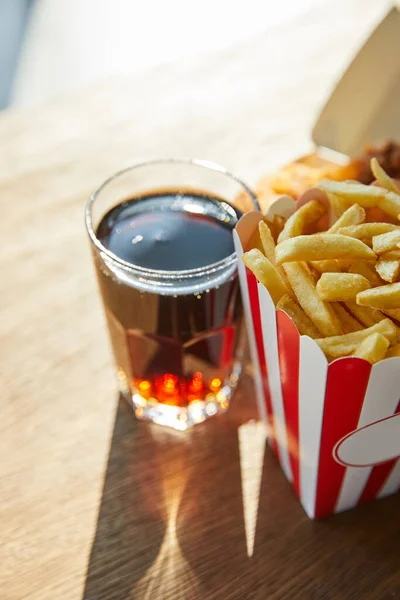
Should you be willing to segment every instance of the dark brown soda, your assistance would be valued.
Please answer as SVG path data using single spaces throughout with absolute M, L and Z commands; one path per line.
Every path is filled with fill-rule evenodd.
M 179 285 L 164 289 L 156 284 L 151 291 L 136 277 L 129 281 L 110 271 L 97 260 L 97 273 L 105 308 L 122 388 L 141 402 L 154 401 L 181 407 L 188 406 L 191 402 L 220 394 L 220 401 L 235 376 L 235 367 L 242 312 L 237 274 L 231 270 L 226 278 L 222 277 L 215 286 L 185 287 L 183 292 Z M 171 273 L 203 268 L 229 257 L 234 251 L 232 230 L 240 216 L 239 212 L 221 199 L 200 193 L 167 191 L 125 201 L 110 210 L 102 219 L 97 229 L 97 236 L 104 246 L 119 258 L 136 267 Z

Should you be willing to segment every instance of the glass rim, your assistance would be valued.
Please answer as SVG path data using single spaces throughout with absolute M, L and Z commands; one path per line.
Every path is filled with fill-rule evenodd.
M 183 158 L 166 158 L 154 159 L 136 163 L 130 166 L 116 172 L 105 180 L 90 196 L 85 209 L 85 223 L 87 231 L 91 241 L 100 253 L 123 269 L 135 274 L 145 276 L 149 278 L 174 279 L 180 279 L 188 277 L 194 277 L 214 272 L 232 265 L 236 260 L 236 251 L 224 258 L 218 261 L 204 266 L 191 269 L 172 271 L 146 268 L 135 265 L 122 259 L 105 247 L 98 238 L 93 228 L 92 215 L 92 209 L 96 200 L 103 190 L 111 183 L 123 175 L 138 168 L 152 165 L 173 163 L 178 164 L 195 166 L 219 173 L 238 183 L 249 196 L 253 204 L 255 210 L 261 210 L 255 194 L 247 184 L 224 167 L 216 162 L 200 159 L 181 157 Z

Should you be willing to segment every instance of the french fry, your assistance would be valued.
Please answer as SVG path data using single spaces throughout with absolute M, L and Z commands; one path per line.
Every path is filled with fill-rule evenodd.
M 380 258 L 384 260 L 400 260 L 400 250 L 398 247 L 397 249 L 386 252 L 385 253 L 380 255 Z
M 341 272 L 342 269 L 339 260 L 331 259 L 330 260 L 310 261 L 310 265 L 319 273 L 332 272 Z
M 332 305 L 341 323 L 342 327 L 344 333 L 349 333 L 363 329 L 363 325 L 356 320 L 340 303 L 333 303 Z
M 363 223 L 366 215 L 365 211 L 361 206 L 357 204 L 353 204 L 346 210 L 342 214 L 334 224 L 328 229 L 328 233 L 338 233 L 338 230 L 343 227 L 356 226 Z
M 338 272 L 347 271 L 353 264 L 355 260 L 337 259 L 328 259 L 330 260 L 314 261 L 310 261 L 310 265 L 320 274 L 327 272 Z
M 290 291 L 290 295 L 293 296 L 293 295 L 290 289 L 290 286 L 285 273 L 281 265 L 276 265 L 275 249 L 276 247 L 272 233 L 266 222 L 260 221 L 258 229 L 263 252 L 265 255 L 277 269 L 286 286 L 287 286 Z
M 323 352 L 335 358 L 351 355 L 361 343 L 366 338 L 373 333 L 379 333 L 386 337 L 389 341 L 391 343 L 395 341 L 397 336 L 397 329 L 390 319 L 384 319 L 384 320 L 366 329 L 342 335 L 317 339 L 316 340 Z
M 243 255 L 244 262 L 268 289 L 277 308 L 286 312 L 295 324 L 300 334 L 314 338 L 330 361 L 342 356 L 360 357 L 373 364 L 380 360 L 400 355 L 400 187 L 382 168 L 374 158 L 370 166 L 376 179 L 375 185 L 365 185 L 355 181 L 319 180 L 316 190 L 302 196 L 299 208 L 287 220 L 279 216 L 263 217 L 250 241 L 251 250 Z M 329 216 L 325 196 L 330 201 L 331 211 L 339 217 L 325 232 Z
M 337 182 L 324 179 L 317 184 L 318 188 L 326 192 L 328 196 L 332 193 L 338 199 L 351 204 L 356 203 L 367 209 L 377 207 L 393 217 L 397 219 L 400 212 L 400 194 L 385 189 L 377 186 L 370 186 L 359 183 L 347 182 Z
M 397 216 L 391 216 L 378 207 L 366 209 L 366 222 L 380 222 L 398 225 L 398 221 Z
M 368 263 L 362 262 L 354 262 L 349 268 L 349 272 L 352 273 L 359 274 L 368 279 L 373 287 L 379 286 L 383 284 L 383 282 L 377 274 L 372 265 Z
M 275 305 L 285 294 L 289 294 L 289 291 L 276 268 L 258 249 L 253 249 L 243 254 L 243 260 L 245 264 L 254 274 L 257 278 L 268 290 Z
M 380 333 L 375 332 L 371 334 L 360 343 L 355 350 L 353 354 L 354 357 L 362 358 L 373 364 L 383 359 L 387 353 L 390 343 L 386 337 Z
M 275 249 L 276 245 L 270 228 L 264 221 L 260 221 L 258 227 L 258 231 L 262 248 L 262 250 L 267 258 L 274 264 L 275 262 Z
M 383 313 L 389 317 L 393 320 L 393 319 L 398 322 L 400 323 L 400 309 L 385 309 L 387 310 L 383 310 L 381 314 Z
M 366 185 L 360 183 L 346 182 L 336 182 L 331 180 L 323 179 L 318 183 L 316 187 L 324 191 L 328 194 L 333 194 L 337 197 L 351 204 L 357 203 L 364 208 L 369 208 L 378 206 L 378 202 L 387 195 L 387 191 L 379 187 Z
M 377 157 L 373 157 L 370 164 L 371 170 L 378 184 L 382 187 L 390 191 L 400 194 L 400 190 L 393 179 L 389 176 L 381 166 L 376 158 Z
M 317 200 L 312 200 L 305 204 L 291 215 L 287 220 L 278 238 L 278 243 L 293 237 L 301 235 L 307 227 L 318 222 L 326 212 L 326 206 Z
M 379 199 L 378 203 L 378 207 L 386 213 L 391 216 L 397 219 L 400 213 L 400 194 L 392 192 L 386 192 L 385 196 Z M 376 189 L 383 189 L 381 188 L 375 188 Z M 369 186 L 372 188 L 373 186 Z
M 396 344 L 394 345 L 388 349 L 386 356 L 386 358 L 399 357 L 400 357 L 400 344 Z
M 372 247 L 375 253 L 379 255 L 392 251 L 398 248 L 398 243 L 400 243 L 400 227 L 393 230 L 379 235 L 375 235 L 372 239 Z
M 400 236 L 400 227 L 389 223 L 374 222 L 372 223 L 365 223 L 358 225 L 344 227 L 340 227 L 337 231 L 337 233 L 358 239 L 359 239 L 371 247 L 373 237 L 398 230 L 397 231 Z
M 370 281 L 361 275 L 349 273 L 323 273 L 316 285 L 316 291 L 321 299 L 329 302 L 340 301 L 350 301 L 355 299 L 358 293 L 372 287 Z
M 312 278 L 315 284 L 316 284 L 319 278 L 320 278 L 320 274 L 317 270 L 313 268 L 312 264 L 310 263 L 303 262 L 302 265 L 303 263 L 304 268 L 308 271 Z
M 277 264 L 295 261 L 314 261 L 320 259 L 336 259 L 341 258 L 357 260 L 355 259 L 373 260 L 377 259 L 374 253 L 366 244 L 357 239 L 337 234 L 315 234 L 311 235 L 302 235 L 289 239 L 279 243 L 276 248 L 276 260 Z
M 288 263 L 284 265 L 285 273 L 301 307 L 323 335 L 339 335 L 342 331 L 340 322 L 336 314 L 330 305 L 319 298 L 315 288 L 315 282 L 307 266 L 300 262 Z
M 350 312 L 362 325 L 366 327 L 370 327 L 386 318 L 379 310 L 368 307 L 360 306 L 355 302 L 350 301 L 345 303 L 346 307 Z
M 381 278 L 385 281 L 389 283 L 394 283 L 398 279 L 400 271 L 400 260 L 385 260 L 380 258 L 377 263 L 375 267 L 376 271 Z
M 331 207 L 334 214 L 340 219 L 351 207 L 350 203 L 335 194 L 329 192 L 325 192 L 328 198 Z
M 278 238 L 284 227 L 286 220 L 285 218 L 279 215 L 273 215 L 272 217 L 268 218 L 268 225 L 270 228 L 275 242 L 277 242 Z
M 400 308 L 400 283 L 394 283 L 369 289 L 359 293 L 356 299 L 358 305 L 367 306 L 383 310 Z
M 287 295 L 285 295 L 278 301 L 276 308 L 282 310 L 288 314 L 288 315 L 293 321 L 301 335 L 307 335 L 314 339 L 321 335 L 318 329 L 299 305 Z

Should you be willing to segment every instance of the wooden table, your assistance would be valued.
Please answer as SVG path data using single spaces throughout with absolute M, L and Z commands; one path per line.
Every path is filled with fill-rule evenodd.
M 175 434 L 158 427 L 135 422 L 129 407 L 118 401 L 104 324 L 83 224 L 83 209 L 88 193 L 113 171 L 140 158 L 168 155 L 194 155 L 222 162 L 252 183 L 262 172 L 307 148 L 310 125 L 323 98 L 360 43 L 382 13 L 382 5 L 374 0 L 328 1 L 311 15 L 271 30 L 251 43 L 218 55 L 154 70 L 132 81 L 110 81 L 40 109 L 5 113 L 0 119 L 0 183 L 2 259 L 0 301 L 1 305 L 0 504 L 0 600 L 146 600 L 387 599 L 400 595 L 399 496 L 318 522 L 309 522 L 264 442 L 262 426 L 248 420 L 256 416 L 252 383 L 248 368 L 231 411 L 185 434 Z M 258 483 L 261 479 L 257 517 Z

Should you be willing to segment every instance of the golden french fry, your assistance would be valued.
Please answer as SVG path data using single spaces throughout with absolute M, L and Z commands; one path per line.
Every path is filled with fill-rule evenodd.
M 386 355 L 386 358 L 399 357 L 400 357 L 400 344 L 396 344 L 389 348 Z
M 400 213 L 400 194 L 392 192 L 386 192 L 385 196 L 379 199 L 377 206 L 386 213 L 391 216 L 397 219 Z M 372 186 L 369 187 L 374 187 L 374 189 L 383 189 Z
M 285 311 L 292 319 L 301 334 L 315 338 L 329 360 L 342 356 L 357 356 L 374 363 L 386 356 L 400 356 L 400 187 L 385 172 L 375 158 L 370 164 L 378 184 L 370 186 L 354 181 L 321 180 L 316 186 L 326 194 L 333 212 L 339 217 L 327 231 L 317 232 L 327 220 L 325 203 L 316 197 L 296 211 L 287 221 L 263 218 L 251 242 L 256 249 L 244 256 L 245 262 L 269 290 L 278 308 Z M 390 343 L 397 344 L 392 351 L 387 349 Z
M 341 272 L 340 260 L 330 259 L 330 260 L 310 261 L 310 265 L 319 273 L 332 272 Z
M 397 249 L 386 252 L 380 255 L 380 258 L 383 260 L 400 260 L 400 250 L 398 247 Z
M 276 247 L 272 234 L 272 233 L 268 225 L 264 222 L 260 220 L 259 227 L 259 234 L 262 247 L 263 251 L 265 255 L 277 269 L 286 286 L 287 286 L 290 291 L 290 295 L 293 296 L 290 286 L 285 273 L 281 265 L 276 265 L 275 249 Z
M 353 204 L 346 210 L 342 214 L 334 224 L 328 229 L 328 233 L 338 233 L 338 230 L 343 227 L 355 226 L 364 222 L 366 215 L 365 210 L 361 206 L 357 204 Z
M 275 258 L 275 249 L 276 245 L 272 233 L 268 224 L 263 221 L 259 221 L 258 231 L 262 248 L 262 250 L 267 258 L 274 264 Z
M 356 203 L 365 208 L 371 208 L 378 207 L 391 216 L 397 219 L 400 212 L 400 194 L 385 189 L 377 186 L 373 186 L 350 182 L 337 182 L 323 179 L 317 185 L 318 188 L 326 192 L 329 198 L 329 194 L 333 194 L 335 198 L 351 204 Z
M 386 318 L 379 310 L 368 307 L 360 306 L 354 301 L 349 301 L 345 303 L 346 307 L 350 312 L 362 325 L 366 327 L 370 327 Z
M 362 358 L 373 364 L 383 359 L 387 353 L 390 343 L 386 337 L 380 333 L 375 332 L 371 334 L 360 343 L 355 350 L 353 354 L 354 357 Z
M 276 268 L 258 249 L 253 249 L 243 254 L 243 260 L 246 266 L 253 272 L 256 277 L 268 290 L 275 305 L 279 301 L 282 296 L 289 293 L 289 291 Z
M 339 335 L 342 331 L 340 322 L 336 314 L 330 305 L 319 298 L 315 288 L 315 282 L 307 266 L 300 262 L 288 263 L 284 265 L 284 269 L 290 284 L 294 292 L 301 307 L 323 335 Z
M 359 293 L 356 298 L 357 304 L 364 306 L 368 306 L 379 309 L 391 309 L 400 308 L 400 283 L 393 283 L 382 286 L 369 289 Z
M 276 308 L 282 310 L 288 314 L 288 315 L 293 321 L 301 335 L 307 335 L 312 338 L 316 338 L 321 335 L 318 329 L 300 306 L 286 294 L 278 301 Z
M 398 279 L 400 271 L 400 260 L 387 260 L 380 258 L 375 266 L 376 271 L 381 278 L 385 281 L 389 283 L 394 283 Z
M 278 243 L 288 239 L 302 234 L 307 227 L 318 222 L 326 212 L 326 206 L 317 200 L 311 200 L 293 213 L 287 220 L 281 233 L 278 238 Z
M 390 191 L 400 194 L 400 190 L 393 179 L 388 175 L 379 163 L 376 157 L 372 157 L 370 164 L 371 170 L 378 184 L 382 187 Z
M 398 225 L 398 221 L 397 217 L 393 217 L 384 212 L 383 210 L 378 207 L 366 209 L 366 222 L 379 222 L 393 224 Z
M 390 223 L 373 222 L 371 223 L 365 223 L 353 226 L 341 227 L 337 230 L 337 233 L 359 239 L 371 247 L 373 237 L 397 230 L 400 235 L 400 227 Z
M 341 323 L 342 327 L 344 333 L 348 333 L 360 330 L 364 327 L 339 303 L 333 303 L 332 305 Z
M 397 320 L 395 321 L 400 322 L 400 309 L 385 309 L 387 310 L 383 310 L 381 314 L 383 313 L 392 319 Z
M 349 268 L 349 272 L 359 274 L 368 279 L 373 287 L 379 286 L 383 284 L 383 282 L 377 274 L 371 264 L 363 262 L 354 262 Z
M 347 211 L 351 206 L 348 201 L 344 200 L 335 194 L 329 192 L 325 192 L 328 198 L 332 211 L 336 216 L 336 217 L 341 218 Z
M 307 269 L 311 276 L 315 284 L 316 284 L 320 276 L 320 274 L 317 270 L 313 268 L 312 264 L 310 263 L 303 262 L 304 267 Z
M 348 301 L 355 300 L 357 293 L 365 290 L 371 288 L 371 284 L 366 278 L 361 275 L 349 273 L 323 273 L 317 283 L 316 288 L 318 294 L 321 299 L 329 302 L 340 301 Z
M 316 341 L 324 353 L 336 358 L 343 356 L 348 356 L 352 354 L 363 340 L 373 333 L 379 333 L 385 336 L 389 341 L 391 343 L 395 341 L 397 336 L 397 328 L 390 319 L 384 319 L 384 320 L 366 329 L 338 336 L 316 339 Z
M 271 232 L 275 241 L 276 242 L 280 234 L 283 229 L 286 222 L 285 218 L 279 215 L 273 215 L 272 217 L 268 217 L 267 222 L 271 230 Z
M 340 272 L 348 270 L 353 264 L 355 260 L 337 259 L 330 259 L 328 260 L 314 261 L 310 261 L 310 265 L 320 274 L 327 272 Z
M 323 179 L 315 186 L 329 194 L 333 194 L 338 198 L 352 204 L 357 203 L 364 208 L 369 208 L 377 206 L 379 200 L 386 197 L 387 191 L 379 187 L 366 185 L 360 183 L 348 182 L 339 182 Z
M 373 251 L 365 244 L 357 239 L 337 234 L 315 234 L 311 235 L 301 235 L 284 241 L 279 243 L 276 248 L 276 260 L 277 264 L 295 261 L 311 261 L 342 258 L 347 259 L 354 259 L 375 260 L 376 257 Z
M 392 251 L 398 248 L 398 243 L 400 243 L 400 227 L 393 230 L 379 235 L 375 235 L 372 239 L 372 247 L 375 253 L 379 255 Z

